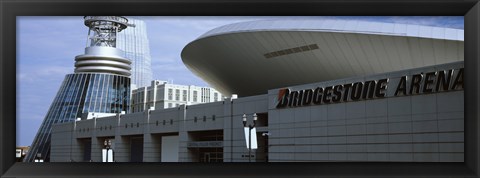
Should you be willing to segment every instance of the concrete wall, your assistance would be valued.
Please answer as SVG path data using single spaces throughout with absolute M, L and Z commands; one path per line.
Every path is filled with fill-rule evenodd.
M 179 137 L 177 136 L 164 136 L 161 141 L 162 145 L 161 146 L 161 162 L 178 162 L 179 160 L 179 155 L 178 157 L 179 149 Z
M 463 63 L 451 64 L 379 75 L 346 79 L 328 82 L 298 86 L 289 88 L 295 90 L 330 86 L 374 79 L 390 78 L 387 90 L 387 98 L 344 102 L 333 104 L 315 105 L 281 109 L 275 109 L 275 102 L 278 96 L 278 90 L 269 90 L 269 119 L 270 143 L 269 157 L 271 162 L 292 161 L 373 161 L 440 162 L 463 162 L 464 158 L 464 108 L 463 104 L 464 98 L 463 90 L 395 97 L 394 93 L 401 76 L 444 69 L 459 68 L 463 67 Z
M 383 74 L 289 87 L 292 90 L 298 90 L 386 78 L 390 78 L 385 98 L 368 99 L 327 104 L 280 108 L 276 108 L 279 89 L 270 90 L 268 94 L 210 103 L 186 106 L 135 113 L 125 115 L 94 119 L 54 125 L 52 136 L 52 161 L 74 161 L 83 160 L 83 140 L 91 138 L 91 160 L 96 162 L 101 161 L 101 151 L 104 139 L 114 139 L 115 162 L 130 162 L 131 138 L 143 137 L 143 162 L 159 162 L 168 158 L 162 158 L 162 148 L 169 147 L 161 141 L 171 137 L 178 137 L 178 161 L 183 162 L 195 161 L 192 149 L 188 147 L 188 142 L 197 141 L 192 137 L 192 133 L 215 131 L 223 132 L 223 162 L 248 162 L 242 119 L 243 114 L 247 115 L 249 124 L 251 124 L 253 112 L 268 117 L 268 124 L 260 124 L 257 128 L 258 140 L 263 140 L 259 145 L 262 149 L 253 152 L 255 161 L 264 161 L 267 154 L 269 162 L 296 161 L 351 161 L 464 162 L 464 90 L 457 90 L 402 96 L 393 96 L 401 76 L 441 70 L 456 69 L 463 67 L 463 62 L 455 63 Z M 265 139 L 268 139 L 268 154 L 262 153 L 265 148 Z M 269 133 L 268 138 L 261 133 Z M 407 88 L 411 85 L 407 81 Z
M 72 132 L 74 124 L 70 123 L 64 123 L 58 124 L 53 125 L 52 131 L 51 157 L 51 162 L 69 162 L 72 160 L 80 160 L 81 156 L 79 150 L 79 146 L 76 142 L 76 139 L 72 139 Z M 71 151 L 76 150 L 75 153 Z

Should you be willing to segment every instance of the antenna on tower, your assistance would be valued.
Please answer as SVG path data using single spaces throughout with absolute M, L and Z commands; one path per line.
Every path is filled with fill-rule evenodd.
M 116 39 L 117 33 L 129 27 L 135 27 L 135 25 L 128 23 L 128 19 L 124 17 L 118 16 L 84 16 L 84 22 L 85 26 L 89 27 L 88 39 L 91 41 L 90 46 L 99 46 L 116 47 Z

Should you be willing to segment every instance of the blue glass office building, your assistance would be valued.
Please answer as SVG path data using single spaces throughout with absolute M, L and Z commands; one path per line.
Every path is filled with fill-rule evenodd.
M 132 84 L 136 85 L 137 88 L 151 85 L 152 78 L 151 59 L 149 44 L 149 41 L 147 37 L 147 27 L 145 21 L 129 18 L 129 23 L 135 24 L 135 28 L 128 28 L 119 33 L 118 34 L 116 47 L 121 50 L 125 52 L 125 57 L 131 60 L 132 64 L 131 65 L 132 69 L 131 82 Z
M 82 117 L 83 113 L 93 112 L 100 113 L 114 113 L 129 112 L 130 108 L 131 61 L 124 57 L 124 52 L 116 47 L 115 41 L 117 33 L 131 25 L 126 18 L 115 16 L 85 16 L 85 25 L 90 28 L 89 37 L 91 44 L 85 48 L 85 54 L 76 56 L 75 59 L 75 74 L 67 74 L 40 127 L 28 153 L 23 162 L 32 162 L 36 159 L 42 159 L 47 163 L 50 157 L 51 139 L 51 132 L 53 124 L 75 121 L 78 118 Z

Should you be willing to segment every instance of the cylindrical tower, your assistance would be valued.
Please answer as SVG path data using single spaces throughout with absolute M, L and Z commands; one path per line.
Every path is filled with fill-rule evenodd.
M 130 110 L 130 104 L 131 64 L 130 60 L 124 57 L 124 52 L 116 48 L 116 39 L 117 33 L 132 25 L 128 24 L 128 19 L 120 16 L 84 16 L 84 23 L 89 29 L 87 41 L 91 43 L 85 49 L 85 54 L 76 56 L 74 74 L 68 74 L 65 78 L 38 131 L 29 151 L 23 162 L 32 162 L 40 155 L 45 162 L 49 162 L 50 154 L 52 125 L 54 124 L 74 121 L 85 113 L 91 112 L 102 113 L 120 113 L 123 111 L 128 114 Z M 72 157 L 71 161 L 90 161 L 86 157 L 79 160 Z

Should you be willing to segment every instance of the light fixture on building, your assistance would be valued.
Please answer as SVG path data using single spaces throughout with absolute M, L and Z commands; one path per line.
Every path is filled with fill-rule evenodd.
M 249 158 L 249 162 L 251 162 L 251 157 L 252 157 L 251 153 L 252 147 L 252 140 L 254 140 L 254 148 L 256 148 L 256 134 L 253 136 L 255 136 L 253 139 L 252 136 L 252 131 L 253 129 L 255 133 L 256 132 L 255 129 L 256 122 L 257 120 L 257 116 L 255 112 L 253 115 L 253 125 L 248 125 L 248 128 L 247 125 L 247 118 L 246 114 L 243 114 L 243 123 L 245 131 L 246 133 L 248 131 L 248 137 L 246 137 L 248 141 L 248 143 L 247 147 L 249 151 L 248 158 Z
M 34 161 L 35 162 L 44 162 L 44 159 L 43 161 L 41 153 L 37 153 L 36 157 Z
M 102 149 L 102 162 L 113 162 L 113 149 L 110 147 L 112 146 L 111 139 L 105 139 L 104 144 L 104 149 Z

